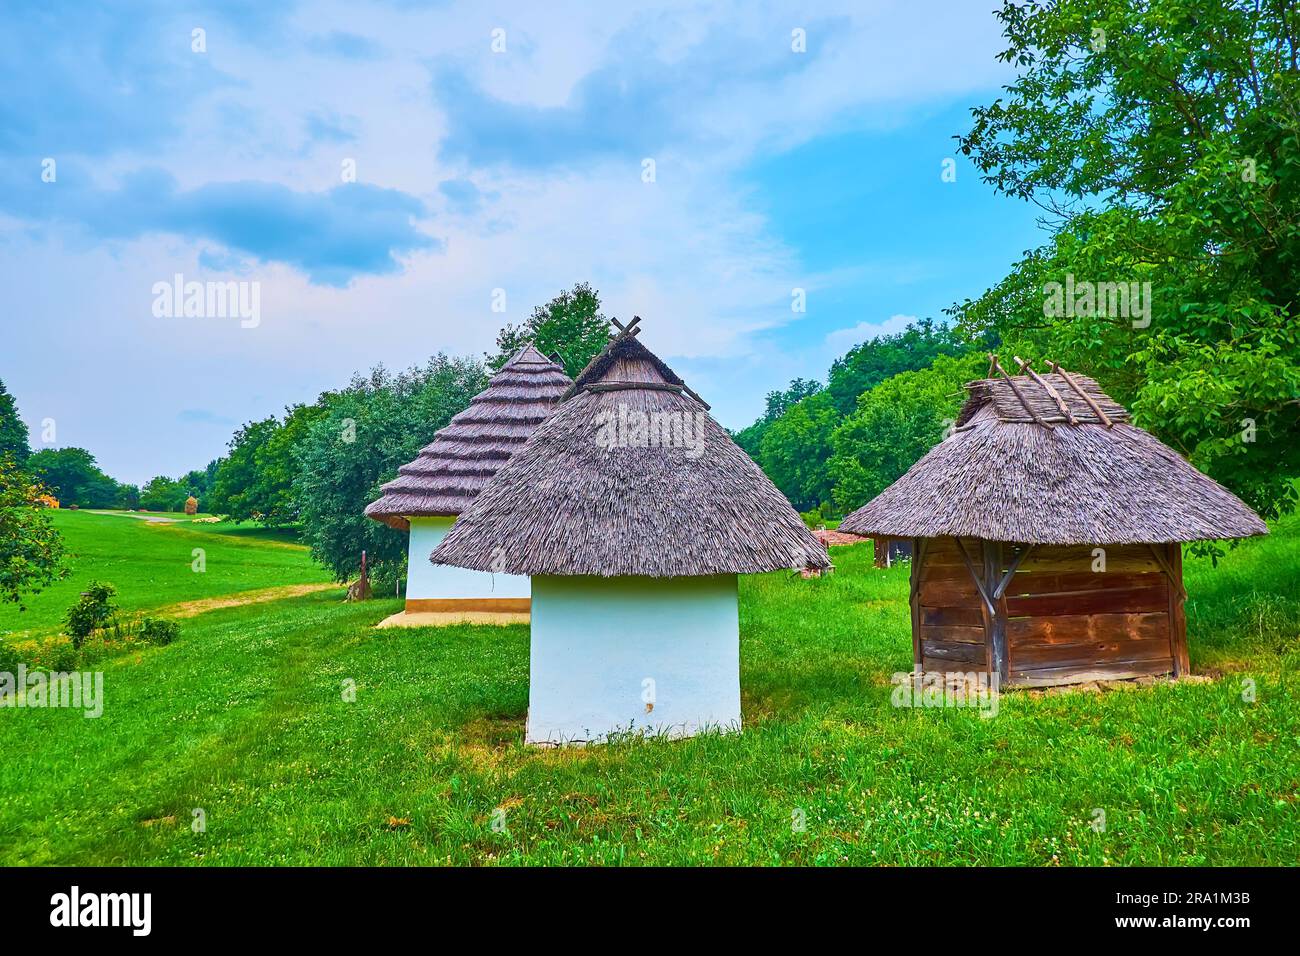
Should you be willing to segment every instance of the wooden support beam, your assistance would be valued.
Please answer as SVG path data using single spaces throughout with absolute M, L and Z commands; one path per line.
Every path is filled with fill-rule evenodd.
M 973 561 L 960 537 L 953 538 L 969 573 L 983 601 L 986 610 L 991 615 L 996 613 L 990 590 L 986 588 L 985 583 L 980 573 L 975 569 Z
M 1171 589 L 1177 592 L 1180 599 L 1185 601 L 1187 594 L 1182 581 L 1181 568 L 1177 573 L 1168 557 L 1167 549 L 1168 545 L 1149 544 L 1148 547 L 1156 561 L 1169 580 Z M 1178 547 L 1179 565 L 1181 566 L 1181 545 L 1174 544 Z
M 1170 610 L 1171 647 L 1176 678 L 1190 673 L 1190 663 L 1187 639 L 1187 625 L 1185 611 L 1185 590 L 1182 586 L 1182 547 L 1179 542 L 1168 544 L 1171 581 L 1176 581 L 1178 586 L 1169 588 Z
M 995 601 L 1001 601 L 1015 574 L 1019 567 L 1034 548 L 1034 544 L 1028 544 L 1023 549 L 1011 562 L 1005 574 L 998 583 L 993 595 Z
M 912 538 L 913 554 L 910 576 L 910 590 L 909 601 L 912 624 L 912 637 L 914 668 L 920 669 L 923 665 L 921 630 L 921 610 L 920 601 L 921 579 L 924 571 L 928 540 L 923 538 Z
M 997 595 L 991 603 L 989 627 L 986 638 L 990 651 L 990 668 L 998 677 L 1000 683 L 1005 683 L 1009 672 L 1009 655 L 1007 643 L 1007 608 L 1005 599 L 1000 592 L 1003 587 L 999 582 L 1002 562 L 1002 543 L 985 540 L 983 544 L 984 581 L 986 589 L 991 590 Z M 1008 583 L 1016 568 L 1012 567 L 1003 580 Z

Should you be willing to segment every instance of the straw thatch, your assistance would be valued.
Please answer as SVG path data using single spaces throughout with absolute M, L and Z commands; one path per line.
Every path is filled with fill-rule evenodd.
M 576 380 L 572 395 L 535 432 L 467 510 L 432 555 L 433 562 L 514 574 L 672 577 L 830 567 L 826 549 L 809 532 L 788 501 L 755 464 L 706 413 L 706 408 L 671 370 L 636 339 L 635 321 L 617 334 Z M 655 442 L 619 425 L 647 421 L 680 425 L 677 432 Z
M 1245 537 L 1267 533 L 1266 525 L 1247 505 L 1147 432 L 1128 423 L 1128 412 L 1104 394 L 1092 379 L 1069 373 L 1011 376 L 972 382 L 955 430 L 879 496 L 844 519 L 839 529 L 853 534 L 904 537 L 968 536 L 996 541 L 1063 545 L 1161 543 Z
M 529 344 L 512 357 L 462 412 L 458 413 L 410 463 L 399 468 L 398 477 L 382 486 L 383 495 L 364 510 L 367 516 L 400 529 L 408 528 L 408 517 L 459 515 L 542 421 L 554 410 L 557 400 L 572 383 L 561 367 Z

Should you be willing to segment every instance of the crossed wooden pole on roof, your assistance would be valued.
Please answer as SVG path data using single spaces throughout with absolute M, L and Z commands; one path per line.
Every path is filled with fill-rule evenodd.
M 1040 416 L 1027 399 L 1012 376 L 1002 367 L 996 354 L 990 352 L 988 356 L 990 360 L 989 376 L 998 373 L 1006 380 L 1012 391 L 1026 411 L 1037 424 L 1052 431 L 1054 426 Z M 1035 383 L 1041 386 L 1055 402 L 1058 408 L 1069 424 L 1075 425 L 1080 424 L 1058 391 L 1047 381 L 1031 368 L 1031 362 L 1023 360 L 1018 356 L 1012 356 L 1022 374 L 1028 374 Z M 1114 423 L 1101 407 L 1058 362 L 1048 362 L 1054 374 L 1060 376 L 1108 429 L 1113 427 Z

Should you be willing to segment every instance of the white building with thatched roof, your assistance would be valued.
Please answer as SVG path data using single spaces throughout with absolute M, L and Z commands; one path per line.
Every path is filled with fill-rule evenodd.
M 839 531 L 912 540 L 911 599 L 914 664 L 922 672 L 978 672 L 996 677 L 1004 685 L 1040 686 L 1189 672 L 1181 542 L 1241 538 L 1267 533 L 1267 526 L 1246 504 L 1147 432 L 1129 423 L 1129 412 L 1105 394 L 1094 380 L 1056 367 L 1041 375 L 1022 362 L 1020 375 L 1009 375 L 992 356 L 990 378 L 967 384 L 969 395 L 952 432 L 883 493 L 842 520 Z
M 503 568 L 490 565 L 479 571 L 431 564 L 429 556 L 480 491 L 554 409 L 559 397 L 573 384 L 562 368 L 529 344 L 512 357 L 462 412 L 458 413 L 410 463 L 399 468 L 398 477 L 382 486 L 383 495 L 366 508 L 365 515 L 399 529 L 410 529 L 406 613 L 426 612 L 475 613 L 527 613 L 531 586 L 526 576 L 503 573 Z
M 709 728 L 739 730 L 741 724 L 737 574 L 829 568 L 827 553 L 774 484 L 709 416 L 706 404 L 638 340 L 634 318 L 582 372 L 553 416 L 541 425 L 470 506 L 434 552 L 433 562 L 481 571 L 496 567 L 533 578 L 528 741 L 535 743 L 592 742 L 625 732 L 687 736 Z

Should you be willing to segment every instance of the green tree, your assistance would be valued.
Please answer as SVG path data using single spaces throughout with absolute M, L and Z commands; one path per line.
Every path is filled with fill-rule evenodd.
M 69 573 L 64 563 L 64 547 L 61 536 L 53 526 L 47 509 L 36 505 L 37 500 L 47 490 L 18 467 L 15 457 L 11 454 L 0 455 L 0 600 L 20 603 L 25 595 L 35 593 Z
M 937 356 L 930 368 L 904 372 L 887 379 L 860 396 L 857 409 L 836 428 L 830 441 L 834 452 L 826 468 L 834 484 L 834 504 L 844 513 L 854 510 L 881 493 L 945 436 L 964 400 L 964 383 L 982 376 L 984 357 L 972 353 L 961 357 Z
M 610 322 L 602 313 L 599 295 L 588 283 L 579 283 L 571 290 L 563 291 L 548 303 L 535 307 L 531 316 L 522 325 L 506 325 L 497 336 L 497 353 L 488 362 L 490 369 L 498 370 L 513 354 L 530 341 L 545 355 L 558 354 L 568 375 L 575 377 L 609 341 Z
M 993 289 L 950 310 L 968 333 L 999 332 L 1022 356 L 1053 359 L 1098 378 L 1148 428 L 1264 513 L 1275 516 L 1298 503 L 1293 477 L 1300 472 L 1300 72 L 1300 16 L 1287 0 L 1057 0 L 1051 3 L 1006 2 L 998 14 L 1009 46 L 1001 57 L 1020 71 L 1004 97 L 973 111 L 973 127 L 959 142 L 995 189 L 1040 204 L 1053 216 L 1051 240 L 1029 254 Z M 1099 283 L 1125 283 L 1129 302 L 1116 296 L 1100 308 L 1083 293 L 1065 304 L 1056 285 L 1068 283 L 1090 289 Z
M 326 414 L 325 404 L 320 401 L 312 405 L 300 404 L 287 407 L 283 423 L 274 417 L 244 425 L 230 441 L 228 457 L 213 465 L 215 474 L 208 500 L 208 510 L 222 514 L 236 521 L 254 520 L 268 527 L 288 526 L 297 521 L 299 516 L 293 486 L 298 469 L 298 453 L 311 425 Z
M 205 509 L 213 513 L 224 515 L 236 521 L 254 520 L 263 518 L 265 481 L 260 472 L 259 456 L 281 428 L 279 421 L 274 415 L 263 420 L 247 423 L 236 431 L 229 444 L 229 454 L 220 462 Z
M 789 408 L 768 427 L 761 440 L 757 460 L 772 481 L 800 511 L 811 510 L 830 500 L 832 484 L 825 465 L 831 450 L 831 436 L 840 419 L 828 392 L 822 391 L 804 398 Z
M 323 397 L 324 413 L 307 424 L 298 453 L 293 498 L 314 557 L 342 581 L 357 574 L 361 551 L 366 549 L 372 578 L 377 588 L 387 588 L 405 572 L 407 536 L 364 516 L 364 507 L 379 495 L 379 485 L 395 477 L 398 467 L 414 459 L 422 447 L 486 386 L 487 374 L 481 362 L 438 355 L 422 367 L 395 375 L 379 366 L 366 377 L 355 377 L 346 390 Z
M 735 442 L 752 457 L 758 459 L 763 437 L 770 425 L 801 400 L 814 394 L 821 390 L 820 382 L 797 378 L 791 381 L 788 389 L 771 391 L 766 394 L 764 415 L 752 425 L 734 434 Z
M 29 437 L 28 430 L 18 413 L 15 399 L 0 380 L 0 458 L 7 454 L 12 456 L 18 465 L 24 465 L 30 454 Z
M 926 318 L 908 325 L 903 332 L 875 337 L 854 347 L 842 357 L 833 362 L 828 378 L 827 389 L 837 410 L 844 415 L 852 413 L 856 407 L 859 396 L 896 374 L 928 367 L 939 355 L 956 355 L 972 350 L 987 351 L 996 344 L 996 335 L 981 335 L 977 341 L 971 343 L 947 325 Z
M 163 512 L 182 511 L 186 499 L 189 495 L 189 488 L 179 480 L 163 476 L 156 476 L 146 483 L 140 494 L 139 506 L 142 510 Z
M 120 495 L 118 483 L 99 468 L 93 455 L 85 449 L 73 447 L 58 449 L 41 449 L 31 454 L 26 463 L 27 469 L 58 498 L 64 507 L 75 504 L 79 507 L 106 508 L 115 506 Z

